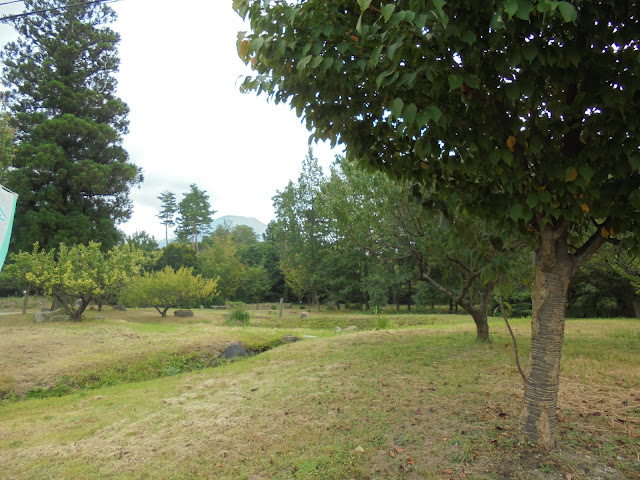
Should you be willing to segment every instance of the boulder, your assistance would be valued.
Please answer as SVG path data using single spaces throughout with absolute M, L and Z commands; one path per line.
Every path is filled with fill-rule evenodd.
M 338 326 L 336 326 L 334 330 L 336 334 L 337 333 L 341 333 L 342 332 L 342 328 Z
M 307 318 L 311 315 L 308 312 L 304 311 L 302 313 L 301 311 L 300 318 L 302 319 Z
M 120 305 L 116 305 L 112 307 L 114 308 L 113 309 L 117 311 L 127 311 L 126 307 Z
M 54 311 L 46 311 L 36 312 L 34 319 L 36 323 L 41 323 L 47 321 L 67 321 L 71 318 L 67 315 L 61 312 L 60 308 Z
M 293 335 L 285 335 L 284 337 L 283 335 L 282 342 L 283 344 L 292 343 L 299 341 L 299 338 Z
M 193 311 L 191 310 L 186 309 L 184 310 L 175 310 L 174 312 L 174 316 L 179 317 L 193 317 L 194 315 Z
M 349 326 L 344 329 L 344 332 L 354 332 L 358 330 L 358 327 L 356 326 Z
M 219 355 L 219 358 L 228 359 L 232 359 L 232 358 L 248 356 L 249 354 L 241 343 L 237 342 L 229 344 L 223 353 Z

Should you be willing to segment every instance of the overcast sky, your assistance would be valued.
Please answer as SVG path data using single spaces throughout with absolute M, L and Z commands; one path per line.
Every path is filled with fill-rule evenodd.
M 144 183 L 132 191 L 133 211 L 131 220 L 119 227 L 127 234 L 143 230 L 159 239 L 164 239 L 164 228 L 156 217 L 161 205 L 157 197 L 164 189 L 174 192 L 179 200 L 193 182 L 208 193 L 216 218 L 226 215 L 252 216 L 265 223 L 275 218 L 271 198 L 291 180 L 296 180 L 308 148 L 309 133 L 293 111 L 286 106 L 267 103 L 266 97 L 239 93 L 240 76 L 249 72 L 237 55 L 235 43 L 238 31 L 247 29 L 231 7 L 233 0 L 182 0 L 178 2 L 165 0 L 123 0 L 112 5 L 120 19 L 111 27 L 121 34 L 119 85 L 117 94 L 130 106 L 130 132 L 124 140 L 132 162 L 143 169 Z M 325 144 L 313 145 L 314 152 L 326 173 L 336 153 Z M 15 36 L 10 26 L 0 25 L 0 41 L 2 45 Z M 23 11 L 23 4 L 0 6 L 0 16 Z

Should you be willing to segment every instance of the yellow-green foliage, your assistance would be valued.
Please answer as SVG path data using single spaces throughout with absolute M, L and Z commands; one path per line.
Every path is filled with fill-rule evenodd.
M 122 291 L 120 298 L 126 305 L 141 307 L 155 307 L 164 317 L 168 308 L 184 305 L 194 301 L 213 297 L 218 295 L 217 285 L 218 279 L 213 280 L 204 278 L 200 275 L 193 275 L 193 269 L 184 267 L 176 271 L 168 265 L 164 270 L 148 273 L 135 279 Z
M 84 310 L 90 302 L 113 294 L 124 286 L 133 277 L 139 274 L 143 260 L 143 255 L 141 251 L 128 245 L 115 247 L 107 253 L 101 252 L 99 243 L 91 242 L 87 245 L 76 245 L 68 247 L 62 243 L 58 250 L 39 251 L 39 243 L 35 244 L 32 253 L 21 252 L 11 257 L 16 267 L 9 268 L 24 284 L 42 289 L 45 294 L 58 298 L 72 317 L 79 320 Z M 82 299 L 82 305 L 76 307 L 74 301 L 78 298 Z

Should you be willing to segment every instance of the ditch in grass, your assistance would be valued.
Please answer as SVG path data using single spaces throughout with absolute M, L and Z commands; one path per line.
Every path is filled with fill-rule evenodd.
M 235 361 L 244 357 L 228 360 L 220 357 L 221 352 L 217 349 L 213 348 L 200 347 L 189 351 L 166 351 L 156 352 L 150 355 L 138 355 L 134 357 L 122 359 L 115 364 L 88 369 L 69 375 L 63 375 L 53 381 L 52 386 L 32 388 L 24 395 L 13 392 L 0 393 L 0 406 L 22 400 L 51 398 L 60 397 L 81 391 L 90 390 L 126 383 L 135 383 L 165 377 L 169 377 L 188 372 L 193 372 Z M 245 349 L 250 356 L 262 353 L 282 344 L 282 341 L 272 341 L 258 344 L 253 342 L 250 348 L 245 345 Z

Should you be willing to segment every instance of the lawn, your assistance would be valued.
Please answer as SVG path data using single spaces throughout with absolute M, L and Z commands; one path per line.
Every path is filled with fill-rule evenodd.
M 568 320 L 561 382 L 558 449 L 550 454 L 517 442 L 517 426 L 523 388 L 504 323 L 491 319 L 491 344 L 476 344 L 472 318 L 460 315 L 418 315 L 405 313 L 381 317 L 357 312 L 312 312 L 309 319 L 299 319 L 299 310 L 288 310 L 281 320 L 273 310 L 253 311 L 249 327 L 227 327 L 221 311 L 197 310 L 193 319 L 162 318 L 150 310 L 119 312 L 89 312 L 85 323 L 34 324 L 32 314 L 0 316 L 0 384 L 6 398 L 0 407 L 0 462 L 3 478 L 146 478 L 186 479 L 207 478 L 250 479 L 461 479 L 640 479 L 640 320 Z M 231 341 L 240 341 L 261 354 L 208 368 L 205 359 L 213 359 Z M 525 319 L 513 321 L 524 363 L 528 352 L 529 325 Z M 359 325 L 358 332 L 335 334 L 334 326 Z M 69 387 L 51 398 L 23 398 L 43 395 L 61 385 Z M 280 345 L 284 334 L 298 335 L 302 341 Z

